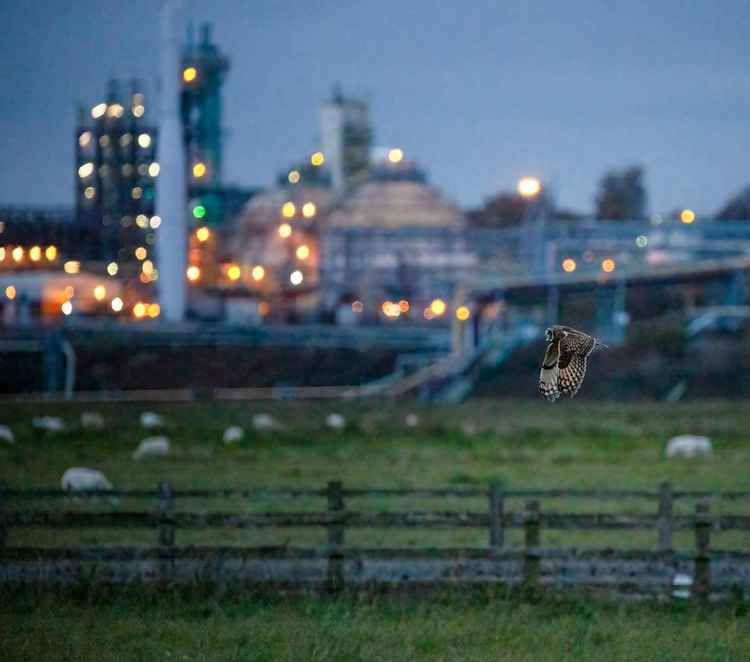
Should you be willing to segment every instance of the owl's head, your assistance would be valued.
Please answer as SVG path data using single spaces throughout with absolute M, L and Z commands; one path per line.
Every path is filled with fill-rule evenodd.
M 559 340 L 567 336 L 567 331 L 563 327 L 557 326 L 546 328 L 545 333 L 545 340 L 548 342 Z

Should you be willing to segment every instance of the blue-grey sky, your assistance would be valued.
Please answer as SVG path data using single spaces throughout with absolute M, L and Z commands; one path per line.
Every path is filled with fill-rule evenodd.
M 371 0 L 186 0 L 188 18 L 215 23 L 214 36 L 233 64 L 224 89 L 227 180 L 246 185 L 271 185 L 276 172 L 316 147 L 318 105 L 338 80 L 347 92 L 369 98 L 377 145 L 398 145 L 430 171 L 433 182 L 463 205 L 474 206 L 498 190 L 511 189 L 520 175 L 537 174 L 553 184 L 560 205 L 590 211 L 598 180 L 606 168 L 643 163 L 653 212 L 688 206 L 709 214 L 750 181 L 747 165 L 750 142 L 750 5 L 747 1 L 631 0 L 627 1 Z M 0 0 L 0 20 L 5 29 L 0 47 L 0 141 L 3 157 L 0 173 L 0 204 L 72 203 L 75 105 L 79 100 L 89 106 L 101 99 L 109 77 L 139 77 L 154 83 L 158 68 L 158 0 Z

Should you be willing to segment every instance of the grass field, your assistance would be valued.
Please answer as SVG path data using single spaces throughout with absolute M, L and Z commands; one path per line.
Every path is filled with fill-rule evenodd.
M 109 405 L 4 405 L 0 422 L 14 427 L 17 444 L 0 446 L 0 480 L 12 487 L 57 486 L 65 468 L 78 464 L 102 469 L 119 488 L 154 487 L 159 480 L 171 480 L 176 488 L 262 486 L 318 487 L 335 478 L 350 486 L 477 486 L 497 479 L 514 488 L 581 487 L 655 489 L 660 481 L 671 480 L 675 487 L 717 490 L 750 490 L 750 410 L 737 403 L 638 405 L 474 401 L 462 406 L 430 409 L 396 405 L 202 404 L 159 406 Z M 436 598 L 318 599 L 300 596 L 290 600 L 221 595 L 153 594 L 134 591 L 109 595 L 29 593 L 0 596 L 0 660 L 13 660 L 439 660 L 750 660 L 750 623 L 744 605 L 712 607 L 705 613 L 690 605 L 534 604 L 459 593 Z M 487 533 L 479 530 L 347 531 L 347 545 L 487 545 Z M 314 545 L 324 541 L 325 531 L 293 530 L 177 532 L 177 542 Z M 7 544 L 53 544 L 87 542 L 154 542 L 152 531 L 45 531 L 11 530 Z M 544 546 L 580 546 L 655 547 L 656 532 L 542 532 Z M 136 463 L 129 457 L 140 439 L 148 435 L 138 426 L 138 414 L 147 408 L 164 414 L 173 448 L 172 456 Z M 281 501 L 220 499 L 177 502 L 177 510 L 322 509 L 323 500 Z M 347 502 L 349 509 L 451 509 L 486 510 L 486 500 L 425 500 L 382 498 Z M 663 448 L 671 435 L 689 432 L 711 436 L 715 455 L 696 460 L 666 460 Z M 542 508 L 564 511 L 654 511 L 655 503 L 566 500 L 543 501 Z M 70 429 L 60 434 L 40 434 L 31 428 L 31 417 L 40 413 L 62 415 Z M 76 424 L 82 409 L 100 411 L 108 422 L 104 432 L 83 431 Z M 269 411 L 284 425 L 283 431 L 252 433 L 252 414 Z M 711 539 L 718 547 L 749 549 L 747 534 L 726 532 Z M 70 504 L 39 500 L 28 503 L 10 502 L 8 508 L 102 508 L 84 503 Z M 223 430 L 230 424 L 244 425 L 248 434 L 242 443 L 226 447 L 221 440 Z M 324 418 L 332 410 L 346 415 L 347 427 L 339 432 L 325 428 Z M 721 505 L 726 511 L 747 514 L 748 502 Z M 405 427 L 404 416 L 413 411 L 421 416 L 418 428 Z M 153 510 L 153 502 L 134 500 L 121 506 Z M 693 540 L 690 534 L 676 537 L 677 545 L 689 550 Z M 521 542 L 514 531 L 507 544 Z

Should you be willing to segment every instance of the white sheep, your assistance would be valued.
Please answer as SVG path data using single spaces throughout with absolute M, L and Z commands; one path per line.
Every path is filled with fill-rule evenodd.
M 701 455 L 712 455 L 712 445 L 710 439 L 704 436 L 691 435 L 687 435 L 679 435 L 672 438 L 668 443 L 666 450 L 667 457 L 680 457 L 692 458 Z
M 254 415 L 252 420 L 253 426 L 256 430 L 263 431 L 278 429 L 281 427 L 277 421 L 269 414 L 265 413 L 259 413 Z
M 98 412 L 81 412 L 81 426 L 86 429 L 98 430 L 102 430 L 105 424 L 103 416 Z
M 61 485 L 63 490 L 70 493 L 79 492 L 85 492 L 97 490 L 112 490 L 113 486 L 103 473 L 97 470 L 83 467 L 71 467 L 64 472 L 61 481 Z M 117 505 L 120 500 L 116 497 L 111 497 L 110 500 L 113 505 Z
M 64 424 L 61 418 L 53 416 L 41 416 L 32 418 L 32 424 L 35 428 L 50 432 L 60 432 L 64 430 Z
M 693 578 L 689 575 L 682 573 L 677 573 L 673 579 L 673 591 L 672 596 L 676 598 L 685 599 L 690 598 L 692 585 L 693 585 Z
M 223 438 L 224 443 L 227 444 L 238 442 L 244 440 L 244 430 L 239 426 L 231 426 L 224 431 Z
M 343 429 L 346 425 L 346 421 L 344 417 L 340 414 L 336 413 L 331 413 L 325 418 L 326 426 L 330 428 L 339 430 Z
M 140 416 L 140 422 L 142 427 L 148 429 L 159 428 L 164 426 L 164 421 L 163 417 L 158 414 L 154 412 L 142 412 Z
M 12 430 L 9 426 L 5 425 L 0 425 L 0 440 L 2 440 L 12 444 L 15 443 L 15 438 Z
M 147 457 L 160 457 L 167 456 L 170 451 L 170 443 L 167 437 L 163 436 L 156 436 L 144 438 L 132 455 L 133 459 L 137 461 Z
M 417 414 L 413 413 L 408 413 L 405 418 L 405 423 L 407 427 L 414 428 L 419 425 L 419 418 Z

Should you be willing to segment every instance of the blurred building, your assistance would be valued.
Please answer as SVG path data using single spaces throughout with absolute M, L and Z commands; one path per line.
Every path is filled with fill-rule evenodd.
M 330 172 L 333 188 L 341 190 L 366 176 L 370 164 L 369 160 L 373 134 L 370 123 L 368 104 L 364 101 L 345 97 L 337 85 L 330 100 L 323 104 L 320 111 L 320 134 L 322 153 L 325 159 L 325 167 Z
M 142 84 L 134 80 L 127 87 L 116 81 L 111 81 L 104 99 L 85 111 L 80 108 L 75 147 L 75 204 L 77 224 L 84 230 L 85 239 L 80 247 L 79 258 L 121 261 L 131 258 L 136 247 L 154 244 L 154 232 L 160 221 L 154 217 L 154 180 L 158 176 L 159 166 L 155 160 L 156 130 L 147 122 L 146 101 Z
M 400 148 L 387 151 L 387 157 L 373 165 L 369 178 L 337 201 L 325 219 L 320 238 L 322 302 L 324 309 L 339 311 L 347 306 L 364 320 L 398 316 L 413 321 L 424 321 L 424 314 L 433 300 L 450 301 L 461 282 L 476 266 L 476 257 L 465 232 L 466 222 L 462 211 L 427 182 L 425 174 L 413 163 L 406 160 Z

